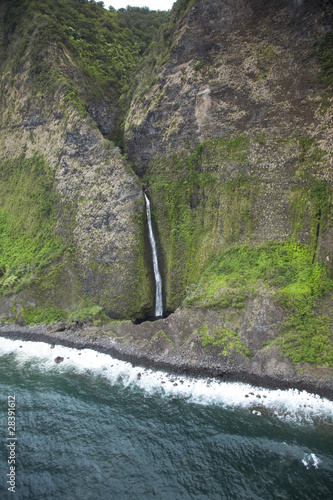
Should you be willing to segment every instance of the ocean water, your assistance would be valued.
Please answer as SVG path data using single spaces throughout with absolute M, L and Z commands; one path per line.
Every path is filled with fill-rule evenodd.
M 248 385 L 182 377 L 138 367 L 90 350 L 79 351 L 59 346 L 53 348 L 48 344 L 0 339 L 1 429 L 0 498 L 29 499 L 33 500 L 74 499 L 166 499 L 315 499 L 333 499 L 333 402 L 305 392 L 269 390 Z M 8 396 L 15 397 L 15 441 L 8 433 Z M 14 491 L 10 491 L 8 460 L 15 460 Z M 53 359 L 61 355 L 65 360 L 58 365 Z

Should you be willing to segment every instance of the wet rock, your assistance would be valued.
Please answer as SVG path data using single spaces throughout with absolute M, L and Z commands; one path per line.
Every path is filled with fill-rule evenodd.
M 64 358 L 60 356 L 57 356 L 54 360 L 55 362 L 59 364 L 60 363 L 64 361 Z
M 52 333 L 61 332 L 65 330 L 66 330 L 67 326 L 65 322 L 60 322 L 54 325 L 53 325 L 50 331 Z

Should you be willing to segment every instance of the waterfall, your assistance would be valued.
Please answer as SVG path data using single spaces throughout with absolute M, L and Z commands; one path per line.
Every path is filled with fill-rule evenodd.
M 153 268 L 155 280 L 155 317 L 163 316 L 163 311 L 162 288 L 162 281 L 158 265 L 157 251 L 156 244 L 153 232 L 151 217 L 150 204 L 149 199 L 144 192 L 144 196 L 146 205 L 146 211 L 148 223 L 149 237 L 152 253 L 153 264 Z

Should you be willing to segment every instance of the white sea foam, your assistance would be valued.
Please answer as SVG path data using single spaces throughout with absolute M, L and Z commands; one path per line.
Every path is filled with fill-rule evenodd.
M 271 390 L 242 383 L 222 382 L 214 379 L 202 378 L 193 378 L 186 376 L 177 376 L 161 371 L 157 371 L 134 366 L 127 362 L 118 360 L 106 354 L 100 353 L 90 349 L 79 350 L 57 345 L 53 349 L 48 343 L 14 340 L 0 338 L 0 356 L 12 353 L 15 357 L 17 365 L 22 367 L 27 363 L 35 369 L 42 370 L 52 370 L 61 373 L 71 371 L 78 373 L 88 373 L 105 378 L 112 384 L 120 384 L 125 387 L 137 386 L 148 395 L 158 394 L 163 397 L 172 398 L 181 398 L 193 403 L 205 405 L 218 405 L 230 408 L 246 408 L 256 417 L 261 417 L 267 413 L 279 419 L 295 422 L 313 422 L 316 418 L 333 426 L 333 401 L 321 397 L 307 392 L 293 389 L 287 390 Z M 59 356 L 65 359 L 57 365 L 54 359 Z
M 307 469 L 308 469 L 311 467 L 318 468 L 321 461 L 320 460 L 314 453 L 309 453 L 311 454 L 306 454 L 302 460 L 302 462 Z

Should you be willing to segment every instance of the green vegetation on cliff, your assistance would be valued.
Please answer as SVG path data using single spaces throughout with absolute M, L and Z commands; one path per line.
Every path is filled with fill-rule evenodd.
M 158 78 L 158 74 L 170 55 L 173 46 L 177 37 L 177 31 L 186 17 L 189 11 L 199 0 L 176 0 L 169 14 L 164 15 L 158 31 L 155 36 L 147 52 L 144 56 L 138 67 L 138 72 L 132 75 L 132 81 L 130 84 L 127 97 L 122 97 L 126 101 L 128 108 L 131 103 L 129 100 L 135 90 L 134 100 L 137 100 L 144 95 L 149 88 Z
M 135 8 L 123 9 L 119 12 L 105 10 L 100 2 L 81 0 L 11 0 L 2 2 L 0 8 L 0 90 L 2 163 L 0 213 L 1 250 L 0 265 L 0 292 L 9 295 L 19 293 L 18 307 L 27 322 L 57 320 L 58 310 L 63 310 L 66 317 L 74 310 L 83 310 L 83 316 L 90 307 L 101 307 L 118 317 L 144 314 L 151 301 L 144 255 L 143 228 L 143 203 L 135 205 L 134 198 L 140 195 L 139 183 L 113 143 L 102 139 L 90 117 L 89 112 L 104 134 L 115 139 L 120 112 L 119 98 L 129 82 L 131 73 L 167 13 Z M 123 185 L 126 196 L 123 215 L 115 215 L 114 205 L 109 201 L 114 183 Z M 101 224 L 105 230 L 94 246 L 85 241 L 91 232 L 102 233 Z M 118 232 L 121 225 L 121 234 L 114 245 L 111 235 L 113 229 Z M 81 256 L 86 249 L 85 265 Z M 103 122 L 110 131 L 104 133 Z M 130 270 L 127 276 L 123 269 Z
M 66 102 L 75 106 L 84 117 L 96 101 L 102 100 L 115 122 L 110 133 L 111 138 L 121 145 L 123 141 L 120 129 L 130 94 L 128 87 L 134 70 L 168 13 L 141 8 L 129 8 L 118 11 L 104 9 L 101 2 L 82 0 L 6 0 L 3 7 L 3 34 L 0 46 L 0 73 L 6 76 L 0 89 L 0 96 L 5 94 L 9 82 L 14 86 L 16 76 L 27 64 L 29 68 L 29 75 L 32 80 L 31 97 L 39 96 L 39 107 L 50 107 L 49 98 L 59 91 L 64 95 Z M 127 97 L 120 106 L 120 96 L 127 93 Z
M 324 301 L 329 297 L 333 298 L 333 280 L 326 265 L 320 261 L 313 264 L 313 251 L 310 247 L 291 241 L 286 242 L 272 242 L 258 247 L 240 246 L 233 247 L 221 253 L 205 271 L 198 284 L 188 295 L 185 301 L 187 307 L 221 310 L 230 307 L 237 309 L 245 307 L 249 298 L 254 296 L 261 285 L 270 290 L 273 300 L 285 310 L 286 318 L 281 327 L 281 334 L 277 341 L 281 346 L 282 353 L 291 358 L 294 363 L 303 362 L 333 366 L 332 317 Z
M 291 361 L 333 366 L 332 329 L 332 271 L 331 232 L 333 225 L 333 192 L 331 187 L 330 152 L 327 109 L 320 109 L 320 93 L 326 87 L 329 104 L 332 81 L 332 32 L 327 33 L 317 45 L 317 62 L 311 53 L 313 32 L 318 36 L 319 16 L 314 22 L 309 35 L 295 49 L 286 47 L 295 39 L 294 27 L 286 26 L 282 36 L 275 32 L 273 45 L 271 31 L 265 24 L 266 10 L 249 36 L 230 5 L 219 19 L 220 4 L 205 2 L 193 9 L 198 0 L 177 0 L 170 14 L 132 7 L 106 10 L 101 2 L 90 0 L 5 0 L 0 7 L 2 17 L 0 59 L 1 144 L 4 150 L 0 166 L 0 294 L 12 296 L 13 312 L 28 324 L 63 320 L 97 322 L 107 320 L 105 313 L 118 318 L 143 317 L 152 310 L 153 280 L 149 272 L 141 183 L 110 141 L 104 140 L 96 129 L 123 146 L 122 120 L 131 105 L 126 133 L 130 136 L 127 151 L 139 173 L 146 172 L 141 182 L 149 189 L 161 263 L 166 309 L 173 310 L 183 304 L 203 315 L 201 328 L 196 326 L 203 348 L 217 348 L 227 357 L 233 352 L 247 356 L 250 352 L 241 341 L 254 324 L 239 325 L 263 289 L 275 322 L 269 338 L 273 339 L 282 320 L 279 336 L 273 341 Z M 297 84 L 300 62 L 304 61 L 302 85 Z M 262 345 L 262 338 L 250 339 L 247 346 Z M 204 315 L 208 322 L 214 317 L 215 323 L 206 328 Z M 140 70 L 137 65 L 149 46 Z M 157 334 L 170 341 L 162 329 Z M 21 140 L 16 159 L 16 142 Z
M 325 85 L 333 88 L 333 31 L 329 31 L 323 38 L 319 44 L 318 53 L 318 58 L 321 65 L 321 70 L 319 76 L 320 81 Z
M 246 357 L 250 357 L 251 353 L 247 347 L 243 345 L 239 339 L 239 334 L 234 331 L 224 327 L 220 328 L 215 328 L 213 334 L 209 334 L 207 325 L 203 325 L 198 329 L 199 336 L 202 341 L 202 347 L 207 348 L 208 346 L 217 347 L 223 347 L 221 354 L 229 357 L 233 352 L 243 355 Z
M 45 308 L 39 307 L 24 306 L 21 310 L 22 317 L 26 325 L 32 325 L 41 323 L 50 324 L 65 320 L 70 322 L 89 323 L 93 323 L 96 325 L 110 321 L 109 319 L 102 310 L 100 306 L 85 307 L 75 311 L 70 314 L 66 311 L 62 309 L 58 309 L 54 307 L 49 307 Z
M 54 307 L 45 308 L 37 307 L 26 306 L 21 308 L 21 313 L 22 317 L 26 325 L 32 325 L 42 323 L 47 324 L 51 324 L 66 319 L 67 315 L 65 311 L 61 309 L 58 309 Z
M 58 69 L 52 67 L 51 62 L 45 57 L 48 44 L 58 44 L 58 49 L 66 48 L 79 64 L 79 68 L 90 83 L 94 85 L 90 90 L 94 91 L 99 82 L 109 86 L 109 90 L 121 91 L 127 83 L 132 70 L 150 43 L 158 28 L 165 18 L 166 13 L 153 11 L 145 8 L 134 8 L 122 9 L 119 13 L 114 11 L 106 11 L 100 2 L 84 0 L 80 1 L 72 0 L 36 0 L 32 2 L 27 0 L 6 0 L 5 4 L 3 45 L 6 50 L 14 36 L 20 36 L 16 43 L 15 60 L 17 64 L 29 44 L 32 55 L 31 75 L 40 79 L 41 75 L 50 75 Z M 46 89 L 50 89 L 50 82 L 44 82 Z M 15 32 L 19 25 L 19 33 Z M 11 67 L 16 70 L 15 63 Z
M 0 163 L 0 292 L 6 294 L 16 291 L 29 284 L 47 265 L 56 260 L 63 254 L 65 247 L 61 241 L 54 235 L 54 228 L 57 218 L 57 199 L 53 190 L 54 174 L 42 157 L 36 155 L 27 159 L 23 155 L 13 160 L 5 160 Z
M 262 136 L 253 138 L 249 135 L 241 134 L 228 138 L 203 141 L 195 149 L 153 159 L 143 179 L 150 187 L 164 261 L 167 307 L 174 308 L 181 304 L 186 293 L 185 306 L 193 308 L 214 310 L 224 317 L 228 308 L 228 317 L 239 316 L 238 312 L 248 307 L 250 298 L 257 296 L 262 287 L 267 290 L 278 308 L 283 308 L 285 319 L 281 325 L 279 338 L 273 341 L 281 346 L 281 352 L 295 363 L 308 362 L 312 364 L 333 366 L 332 319 L 327 302 L 332 299 L 333 283 L 328 259 L 325 265 L 318 257 L 320 253 L 320 237 L 332 228 L 333 193 L 329 183 L 317 177 L 318 165 L 323 159 L 324 153 L 313 139 L 303 136 L 284 140 Z M 288 211 L 291 239 L 285 240 L 283 225 L 277 235 L 278 241 L 267 242 L 267 236 L 257 222 L 262 219 L 261 195 L 274 202 L 273 192 L 267 182 L 267 168 L 255 163 L 251 157 L 255 150 L 259 160 L 264 155 L 283 155 L 292 150 L 298 152 L 288 174 L 295 182 L 286 193 L 284 183 L 279 195 L 288 196 Z M 204 346 L 229 345 L 237 351 L 234 337 L 230 334 L 229 340 L 222 333 L 199 331 Z M 277 177 L 274 191 L 278 193 L 280 179 Z M 226 327 L 226 333 L 233 331 Z
M 196 282 L 207 265 L 214 256 L 216 241 L 216 231 L 223 227 L 226 242 L 237 241 L 242 235 L 251 233 L 253 218 L 251 214 L 251 205 L 258 188 L 255 180 L 251 180 L 245 173 L 232 180 L 227 180 L 223 183 L 218 182 L 219 176 L 215 168 L 210 168 L 209 165 L 233 163 L 241 165 L 245 163 L 249 139 L 242 135 L 229 139 L 221 138 L 213 141 L 209 140 L 198 145 L 194 150 L 154 159 L 143 179 L 151 188 L 153 200 L 159 200 L 158 204 L 153 204 L 153 213 L 156 217 L 167 274 L 165 278 L 168 308 L 172 309 L 178 306 L 184 296 L 184 290 L 191 283 Z
M 187 288 L 198 281 L 203 272 L 220 251 L 232 246 L 245 243 L 253 245 L 272 239 L 271 234 L 278 240 L 285 240 L 287 230 L 292 239 L 309 245 L 308 249 L 314 261 L 318 258 L 318 243 L 321 235 L 328 231 L 332 225 L 333 203 L 333 192 L 328 181 L 318 178 L 318 164 L 323 161 L 324 154 L 314 139 L 297 135 L 293 138 L 283 139 L 261 135 L 253 137 L 247 134 L 236 134 L 230 138 L 219 138 L 202 142 L 194 149 L 154 158 L 142 180 L 150 187 L 153 203 L 153 214 L 156 220 L 163 258 L 164 277 L 168 308 L 173 309 L 182 303 Z M 275 214 L 270 211 L 270 203 L 280 211 L 276 201 L 284 197 L 288 219 L 287 227 L 284 214 Z M 280 158 L 286 155 L 294 155 L 288 170 L 280 172 Z M 267 166 L 265 158 L 270 158 L 272 167 Z

